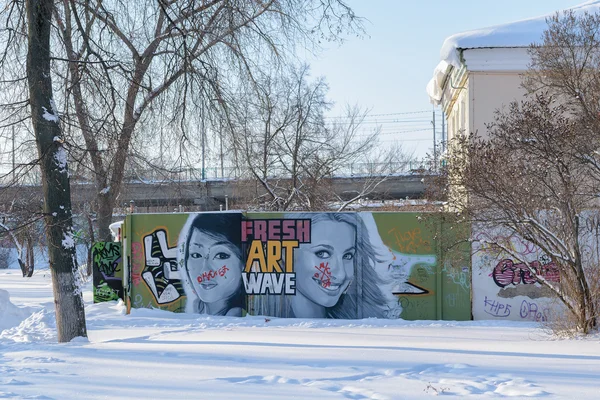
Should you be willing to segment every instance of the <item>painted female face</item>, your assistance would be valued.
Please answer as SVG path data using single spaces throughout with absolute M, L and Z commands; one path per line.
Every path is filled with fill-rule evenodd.
M 311 243 L 301 244 L 295 253 L 294 269 L 296 273 L 296 286 L 298 291 L 314 303 L 327 307 L 335 305 L 354 277 L 354 261 L 356 249 L 355 236 L 355 227 L 345 222 L 327 220 L 313 223 L 311 233 Z
M 201 300 L 206 303 L 210 303 L 228 298 L 234 295 L 241 284 L 242 263 L 234 246 L 221 235 L 214 235 L 198 229 L 194 228 L 189 241 L 188 252 L 186 263 L 189 277 L 196 292 Z

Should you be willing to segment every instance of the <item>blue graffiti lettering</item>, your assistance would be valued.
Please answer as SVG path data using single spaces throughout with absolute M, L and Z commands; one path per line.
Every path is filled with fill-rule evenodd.
M 502 303 L 496 300 L 490 299 L 489 300 L 486 295 L 484 302 L 484 312 L 495 317 L 499 317 L 503 318 L 509 316 L 511 311 L 511 304 Z
M 524 319 L 528 319 L 533 320 L 537 322 L 544 322 L 548 321 L 549 311 L 550 310 L 546 309 L 540 310 L 539 306 L 536 303 L 527 301 L 528 300 L 523 300 L 521 304 L 520 311 L 520 317 Z

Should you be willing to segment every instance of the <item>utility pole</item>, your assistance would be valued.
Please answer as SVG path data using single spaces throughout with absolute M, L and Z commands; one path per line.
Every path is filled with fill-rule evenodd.
M 437 170 L 437 164 L 438 157 L 437 153 L 436 128 L 435 109 L 434 107 L 433 112 L 433 118 L 432 122 L 433 126 L 433 147 L 434 161 L 434 165 L 433 167 L 434 171 Z
M 204 181 L 206 177 L 205 174 L 205 131 L 204 110 L 204 102 L 201 107 L 201 149 L 202 153 L 201 158 L 201 180 Z
M 164 140 L 163 131 L 163 125 L 161 120 L 160 136 L 159 149 L 160 165 L 163 169 L 164 168 L 163 155 L 163 144 Z
M 13 124 L 12 129 L 12 167 L 13 183 L 15 183 L 16 172 L 15 169 L 16 165 L 15 164 L 15 128 Z
M 446 141 L 445 124 L 445 115 L 443 110 L 442 112 L 442 152 L 444 153 L 446 150 Z
M 222 123 L 222 119 L 220 119 L 219 124 L 219 128 L 220 148 L 220 162 L 221 174 L 221 178 L 224 178 L 224 163 L 223 144 L 223 138 Z

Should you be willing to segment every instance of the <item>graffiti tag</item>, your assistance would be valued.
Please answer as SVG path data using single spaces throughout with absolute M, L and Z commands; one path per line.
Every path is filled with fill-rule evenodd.
M 131 244 L 132 264 L 132 276 L 133 286 L 138 286 L 142 279 L 141 277 L 144 267 L 144 256 L 142 246 L 142 244 L 138 242 L 134 242 Z
M 93 260 L 94 264 L 105 276 L 114 277 L 121 261 L 121 244 L 116 242 L 99 242 L 94 244 L 92 251 L 93 253 Z
M 453 267 L 446 263 L 445 262 L 442 272 L 445 274 L 448 281 L 458 286 L 467 292 L 470 290 L 470 282 L 468 270 L 468 267 L 462 267 L 462 270 L 458 270 L 458 267 Z
M 495 317 L 501 317 L 501 318 L 510 316 L 511 310 L 511 305 L 497 301 L 498 300 L 489 299 L 485 295 L 484 306 L 484 312 Z
M 537 322 L 544 322 L 548 320 L 549 309 L 540 310 L 539 306 L 536 303 L 527 301 L 528 300 L 523 300 L 521 304 L 520 311 L 520 317 L 524 319 L 529 319 L 533 320 Z
M 331 279 L 332 275 L 331 270 L 328 266 L 328 261 L 327 263 L 321 262 L 319 267 L 315 266 L 315 267 L 319 272 L 314 273 L 314 278 L 318 279 L 323 287 L 328 289 L 331 285 Z
M 399 231 L 396 227 L 387 232 L 394 235 L 395 241 L 398 248 L 401 251 L 399 252 L 416 254 L 416 253 L 421 252 L 432 253 L 432 248 L 431 243 L 423 238 L 420 228 L 416 228 L 410 231 Z
M 545 278 L 548 281 L 557 283 L 560 282 L 560 273 L 555 263 L 551 262 L 542 265 L 538 260 L 534 261 L 528 266 L 524 263 L 515 264 L 511 259 L 504 259 L 497 264 L 492 273 L 493 280 L 498 286 L 503 288 L 511 284 L 516 285 L 522 283 L 527 285 L 537 283 L 537 276 Z
M 219 270 L 214 270 L 206 271 L 201 275 L 197 277 L 198 284 L 199 283 L 201 283 L 205 281 L 210 281 L 210 280 L 215 278 L 218 276 L 222 277 L 226 275 L 226 274 L 229 269 L 228 269 L 225 265 L 218 269 Z
M 120 266 L 122 260 L 121 251 L 121 244 L 117 242 L 99 242 L 94 244 L 92 248 L 93 268 L 94 302 L 108 301 L 123 298 L 123 293 L 122 270 Z

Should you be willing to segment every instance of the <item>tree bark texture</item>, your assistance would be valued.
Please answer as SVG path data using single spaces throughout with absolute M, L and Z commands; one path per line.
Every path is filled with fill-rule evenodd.
M 75 248 L 73 239 L 71 202 L 69 180 L 65 150 L 62 142 L 58 116 L 53 103 L 52 89 L 50 73 L 50 33 L 53 1 L 49 0 L 27 0 L 28 43 L 27 72 L 32 120 L 39 156 L 43 184 L 44 208 L 49 259 L 54 291 L 58 342 L 67 342 L 78 336 L 87 336 L 83 301 L 75 257 Z

